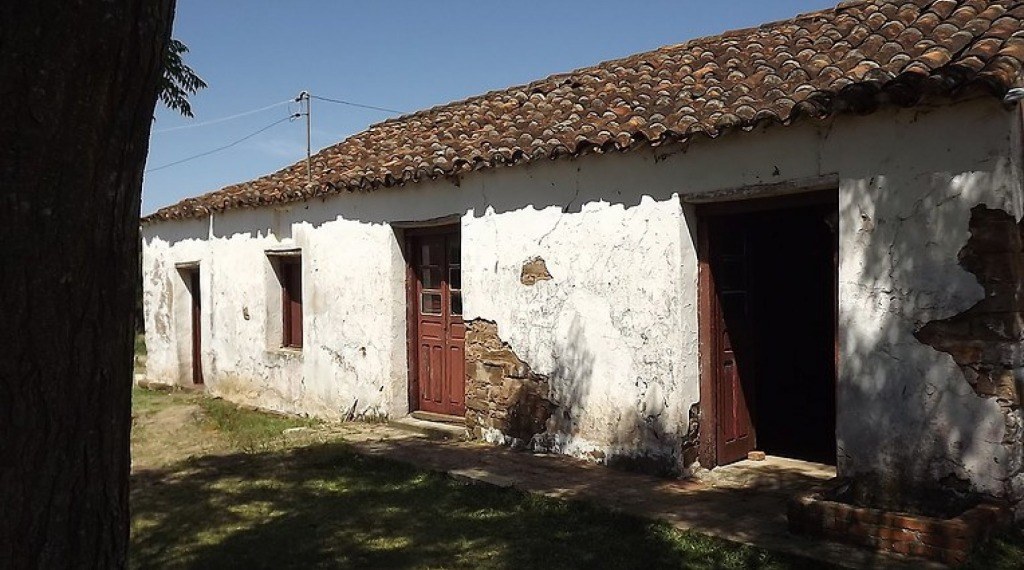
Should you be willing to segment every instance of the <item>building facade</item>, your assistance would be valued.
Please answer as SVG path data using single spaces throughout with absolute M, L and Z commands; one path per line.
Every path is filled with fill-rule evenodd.
M 1024 381 L 1024 248 L 1020 223 L 1023 213 L 1021 109 L 1002 98 L 1013 85 L 926 96 L 893 106 L 896 90 L 872 89 L 868 108 L 854 78 L 843 85 L 847 103 L 809 118 L 796 95 L 770 121 L 757 112 L 748 122 L 658 139 L 644 128 L 673 118 L 655 108 L 621 145 L 616 143 L 634 119 L 616 116 L 621 133 L 584 114 L 570 127 L 587 142 L 531 153 L 516 128 L 555 132 L 560 122 L 535 125 L 564 104 L 598 107 L 592 117 L 606 115 L 581 78 L 624 67 L 658 77 L 643 66 L 667 53 L 697 54 L 696 45 L 728 59 L 737 42 L 800 42 L 800 30 L 843 29 L 844 18 L 873 19 L 885 2 L 866 2 L 762 28 L 669 48 L 548 79 L 577 98 L 517 87 L 506 92 L 521 105 L 488 125 L 485 112 L 456 128 L 443 122 L 500 94 L 455 104 L 392 120 L 316 155 L 314 184 L 304 184 L 305 164 L 160 211 L 143 222 L 143 266 L 149 382 L 204 386 L 208 393 L 263 408 L 335 419 L 398 418 L 417 410 L 464 418 L 473 437 L 681 475 L 744 458 L 750 450 L 835 464 L 841 476 L 878 475 L 890 482 L 966 486 L 977 492 L 1019 503 L 1024 496 L 1024 424 L 1019 403 Z M 460 160 L 460 133 L 509 133 L 510 147 L 488 146 L 500 160 Z M 400 168 L 419 132 L 428 132 L 423 170 Z M 722 88 L 692 83 L 697 73 L 689 63 L 678 80 L 695 92 Z M 676 114 L 703 119 L 700 105 Z M 725 81 L 729 66 L 715 67 Z

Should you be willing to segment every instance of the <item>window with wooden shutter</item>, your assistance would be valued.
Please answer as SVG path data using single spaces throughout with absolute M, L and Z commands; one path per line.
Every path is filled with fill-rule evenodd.
M 297 258 L 286 258 L 281 265 L 282 282 L 283 318 L 282 326 L 283 330 L 283 347 L 302 348 L 302 294 L 301 271 L 301 260 Z
M 302 268 L 301 257 L 297 255 L 279 256 L 277 263 L 278 274 L 282 292 L 282 346 L 289 348 L 301 348 L 303 336 L 303 307 L 302 284 Z

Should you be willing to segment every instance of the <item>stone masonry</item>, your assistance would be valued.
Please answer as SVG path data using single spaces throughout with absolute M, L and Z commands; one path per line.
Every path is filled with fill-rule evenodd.
M 1024 273 L 1024 227 L 1006 212 L 980 205 L 972 209 L 970 224 L 971 237 L 959 255 L 961 266 L 976 275 L 985 292 L 985 297 L 966 311 L 947 319 L 928 323 L 916 333 L 918 339 L 938 350 L 949 353 L 959 366 L 966 380 L 981 398 L 995 398 L 1004 411 L 1006 428 L 1003 444 L 1008 446 L 1012 459 L 1006 482 L 1007 497 L 1018 502 L 1024 499 L 1024 430 L 1021 408 L 1021 396 L 1024 391 Z
M 536 285 L 536 282 L 553 279 L 547 268 L 544 259 L 537 257 L 533 257 L 525 262 L 522 268 L 520 280 L 523 285 L 530 286 Z
M 549 399 L 549 385 L 546 377 L 533 373 L 530 368 L 498 335 L 497 324 L 482 320 L 468 322 L 466 338 L 467 392 L 467 426 L 473 437 L 501 443 L 528 446 L 534 436 L 544 432 L 555 406 Z

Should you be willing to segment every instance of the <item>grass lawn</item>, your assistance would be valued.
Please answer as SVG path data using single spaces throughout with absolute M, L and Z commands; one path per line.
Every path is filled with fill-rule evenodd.
M 400 463 L 356 455 L 341 441 L 317 437 L 318 423 L 243 410 L 222 401 L 187 393 L 135 390 L 132 493 L 132 566 L 139 568 L 314 568 L 319 567 L 462 568 L 636 568 L 659 567 L 718 568 L 781 568 L 810 567 L 795 560 L 695 534 L 679 533 L 670 527 L 581 503 L 542 498 L 510 490 L 462 483 Z M 298 438 L 282 436 L 284 429 L 300 427 Z
M 400 463 L 358 455 L 315 421 L 280 417 L 241 409 L 224 402 L 182 392 L 167 393 L 136 390 L 134 401 L 132 500 L 132 566 L 138 568 L 785 568 L 819 568 L 823 566 L 675 529 L 671 527 L 577 502 L 560 501 L 482 485 L 469 485 Z M 985 557 L 985 569 L 1022 561 L 1024 540 L 1010 535 Z

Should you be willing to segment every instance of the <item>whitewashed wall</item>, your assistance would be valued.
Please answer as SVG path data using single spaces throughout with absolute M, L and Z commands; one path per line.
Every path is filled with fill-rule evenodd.
M 1021 184 L 1014 114 L 986 99 L 943 108 L 894 111 L 758 130 L 675 147 L 540 163 L 468 174 L 456 183 L 442 179 L 366 194 L 349 194 L 276 209 L 231 211 L 211 220 L 154 223 L 143 227 L 149 380 L 188 383 L 188 326 L 175 307 L 188 301 L 174 263 L 198 260 L 203 268 L 204 363 L 209 392 L 244 403 L 335 418 L 368 415 L 400 416 L 407 412 L 404 267 L 393 224 L 454 215 L 462 219 L 465 316 L 496 322 L 500 336 L 538 373 L 551 377 L 552 399 L 572 411 L 572 431 L 558 435 L 558 448 L 574 455 L 671 451 L 686 433 L 688 409 L 699 399 L 695 229 L 691 200 L 747 186 L 832 177 L 838 180 L 841 212 L 839 446 L 841 472 L 908 469 L 935 477 L 951 473 L 995 494 L 1005 492 L 1010 449 L 1000 444 L 1005 419 L 996 404 L 975 395 L 949 356 L 918 343 L 911 333 L 929 320 L 945 318 L 968 308 L 984 294 L 972 275 L 957 264 L 957 253 L 966 241 L 970 207 L 982 202 L 1021 217 Z M 307 316 L 302 354 L 281 352 L 267 333 L 270 267 L 264 250 L 293 246 L 302 247 Z M 528 288 L 518 281 L 522 263 L 533 256 L 543 257 L 553 278 Z

